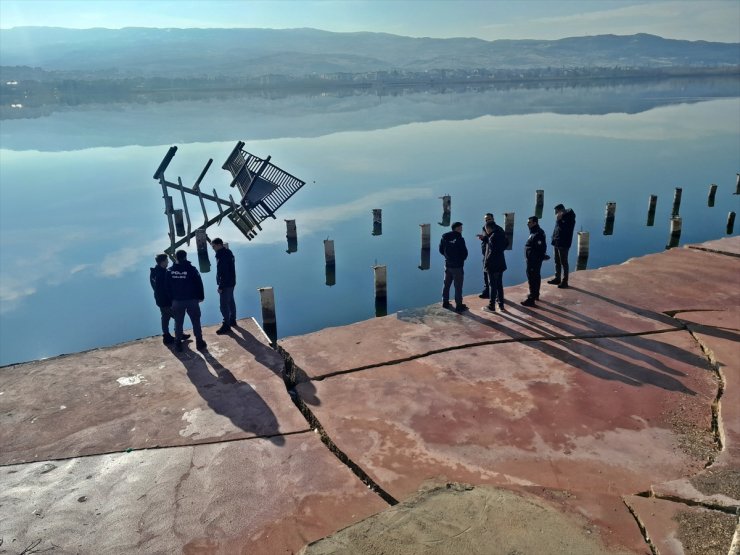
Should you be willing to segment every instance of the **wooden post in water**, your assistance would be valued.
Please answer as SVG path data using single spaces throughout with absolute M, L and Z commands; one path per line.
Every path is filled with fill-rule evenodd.
M 376 317 L 384 316 L 387 315 L 387 267 L 384 265 L 373 265 L 374 275 L 375 297 L 375 307 Z
M 265 332 L 273 344 L 275 344 L 277 337 L 276 314 L 273 287 L 262 287 L 257 289 L 260 293 L 262 317 L 263 323 L 262 327 Z
M 292 253 L 297 252 L 297 229 L 295 220 L 293 219 L 290 220 L 286 219 L 286 235 L 288 246 L 287 253 Z
M 430 267 L 431 234 L 431 225 L 427 223 L 428 224 L 420 224 L 421 232 L 421 260 L 418 268 L 421 270 L 428 270 Z
M 542 218 L 544 203 L 544 190 L 539 190 L 539 188 L 536 192 L 536 196 L 535 215 L 538 219 Z
M 653 226 L 654 224 L 656 207 L 657 203 L 657 195 L 650 195 L 649 200 L 648 212 L 647 221 L 647 226 Z
M 717 185 L 715 184 L 711 184 L 709 189 L 708 200 L 708 207 L 714 207 L 715 203 L 715 198 L 717 189 Z
M 669 242 L 666 246 L 666 249 L 674 248 L 678 246 L 680 238 L 682 226 L 682 218 L 679 216 L 673 216 L 670 221 L 670 233 Z
M 373 236 L 382 235 L 382 209 L 372 209 L 373 219 L 373 229 L 372 234 Z
M 616 202 L 609 201 L 606 205 L 605 223 L 603 233 L 605 235 L 612 235 L 614 227 L 616 206 Z
M 504 228 L 507 241 L 507 245 L 506 250 L 512 250 L 513 242 L 514 227 L 515 217 L 515 213 L 504 213 L 505 219 L 505 224 Z
M 446 227 L 450 226 L 451 222 L 451 199 L 450 195 L 445 195 L 441 197 L 442 201 L 443 211 L 442 222 L 439 222 L 439 225 Z
M 734 229 L 735 215 L 737 214 L 733 211 L 732 211 L 728 214 L 726 230 L 727 235 L 731 235 L 733 233 Z
M 736 176 L 736 189 L 734 194 L 736 195 L 740 195 L 740 173 L 737 173 Z
M 175 223 L 176 233 L 178 237 L 182 237 L 186 235 L 184 223 L 183 209 L 175 209 L 173 212 Z
M 334 241 L 329 239 L 324 240 L 325 262 L 326 286 L 332 286 L 336 284 L 336 275 L 335 258 Z
M 589 253 L 589 232 L 585 231 L 579 231 L 577 235 L 577 250 L 578 256 L 577 261 L 576 270 L 586 270 Z
M 210 272 L 210 266 L 211 266 L 208 253 L 208 241 L 206 231 L 205 229 L 197 229 L 195 233 L 196 245 L 198 257 L 199 267 L 201 273 L 206 273 Z
M 682 188 L 676 187 L 675 189 L 672 210 L 672 216 L 678 216 L 680 212 L 680 206 L 682 194 Z

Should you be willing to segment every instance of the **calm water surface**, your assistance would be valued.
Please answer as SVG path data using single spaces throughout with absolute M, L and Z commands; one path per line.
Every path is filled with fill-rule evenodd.
M 549 235 L 554 225 L 552 207 L 560 201 L 576 210 L 577 228 L 591 232 L 590 269 L 666 248 L 674 187 L 683 187 L 681 244 L 723 237 L 728 211 L 738 211 L 740 197 L 732 195 L 740 165 L 740 81 L 730 79 L 569 88 L 441 91 L 414 91 L 396 95 L 361 94 L 340 96 L 252 97 L 69 107 L 31 112 L 29 119 L 15 113 L 0 123 L 0 365 L 116 343 L 159 333 L 159 319 L 147 278 L 154 255 L 168 245 L 160 186 L 151 177 L 171 144 L 180 147 L 166 174 L 191 186 L 209 157 L 215 160 L 203 186 L 228 195 L 230 176 L 219 168 L 239 138 L 247 148 L 308 182 L 278 213 L 254 242 L 247 242 L 228 221 L 208 232 L 229 242 L 237 258 L 237 308 L 240 317 L 260 316 L 258 286 L 275 288 L 279 337 L 293 335 L 374 317 L 373 264 L 388 265 L 388 309 L 392 312 L 439 301 L 443 263 L 435 248 L 443 231 L 440 195 L 452 195 L 452 220 L 462 220 L 472 256 L 466 271 L 465 294 L 477 293 L 481 286 L 476 238 L 484 212 L 491 211 L 502 225 L 504 211 L 517 213 L 513 250 L 507 253 L 506 286 L 524 282 L 523 247 L 527 216 L 534 212 L 535 189 L 545 189 L 544 231 Z M 205 324 L 220 322 L 214 272 L 203 275 L 207 297 L 202 306 Z M 327 287 L 322 243 L 327 237 L 336 241 L 336 285 Z M 432 223 L 431 269 L 419 270 L 421 223 Z M 602 236 L 605 202 L 618 202 L 614 235 Z M 287 254 L 284 218 L 297 220 L 298 252 Z M 649 194 L 659 195 L 654 228 L 645 225 Z M 372 236 L 372 208 L 383 208 L 383 235 Z M 710 183 L 719 185 L 715 207 L 706 206 Z

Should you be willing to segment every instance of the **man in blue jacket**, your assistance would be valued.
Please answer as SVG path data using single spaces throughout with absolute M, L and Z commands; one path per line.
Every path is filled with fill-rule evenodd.
M 572 241 L 576 219 L 575 212 L 571 209 L 566 209 L 563 204 L 558 204 L 555 208 L 556 222 L 551 241 L 554 248 L 555 274 L 554 279 L 548 281 L 549 284 L 558 285 L 559 288 L 568 288 L 569 271 L 568 254 Z M 561 269 L 562 271 L 562 281 L 561 278 Z
M 462 293 L 464 276 L 464 263 L 468 255 L 468 251 L 462 234 L 463 224 L 460 222 L 454 222 L 451 227 L 451 231 L 444 234 L 441 239 L 439 247 L 439 251 L 445 258 L 445 275 L 442 295 L 443 299 L 442 307 L 447 308 L 451 308 L 449 301 L 450 286 L 454 283 L 455 297 L 456 306 L 455 311 L 459 313 L 469 309 L 463 302 L 463 297 Z
M 233 253 L 224 244 L 221 238 L 216 238 L 211 241 L 211 245 L 215 252 L 215 256 L 217 260 L 217 268 L 216 279 L 220 302 L 220 309 L 223 319 L 223 323 L 216 333 L 220 335 L 229 333 L 232 326 L 236 326 L 236 309 L 234 297 L 234 289 L 236 281 L 235 274 L 235 261 Z
M 547 246 L 545 232 L 539 227 L 537 216 L 530 216 L 527 223 L 530 231 L 530 234 L 525 244 L 526 274 L 528 280 L 529 294 L 527 298 L 519 304 L 530 307 L 535 307 L 535 301 L 539 299 L 541 279 L 541 268 L 543 260 L 550 259 L 546 254 Z
M 172 301 L 172 306 L 175 322 L 175 346 L 178 351 L 182 350 L 184 316 L 187 312 L 192 324 L 194 334 L 196 338 L 196 348 L 201 351 L 208 346 L 202 337 L 200 319 L 201 313 L 199 305 L 204 299 L 204 289 L 200 274 L 187 259 L 187 252 L 179 249 L 176 253 L 176 262 L 168 271 L 168 288 Z

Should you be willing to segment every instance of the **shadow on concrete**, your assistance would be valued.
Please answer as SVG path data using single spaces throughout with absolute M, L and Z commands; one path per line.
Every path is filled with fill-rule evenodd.
M 542 324 L 546 323 L 562 329 L 566 335 L 583 334 L 583 330 L 548 317 L 545 313 L 555 311 L 544 307 L 541 300 L 539 308 L 532 310 L 523 307 L 508 305 L 506 311 L 496 313 L 498 317 L 532 332 L 544 335 L 544 339 L 534 339 L 499 322 L 481 317 L 470 311 L 464 314 L 481 324 L 492 328 L 517 340 L 525 339 L 521 344 L 537 350 L 548 356 L 602 379 L 619 381 L 634 386 L 652 385 L 668 390 L 693 395 L 697 394 L 673 376 L 686 376 L 653 357 L 636 349 L 635 345 L 652 352 L 660 352 L 684 362 L 706 368 L 708 362 L 685 350 L 640 336 L 630 336 L 625 338 L 561 339 L 564 334 L 555 332 Z M 614 327 L 608 333 L 616 334 L 627 333 Z
M 190 379 L 199 394 L 206 402 L 209 408 L 216 414 L 226 417 L 238 428 L 259 437 L 265 437 L 275 445 L 281 446 L 285 444 L 285 440 L 280 431 L 277 417 L 261 396 L 247 383 L 237 379 L 229 369 L 225 367 L 207 350 L 201 351 L 200 355 L 192 351 L 188 346 L 184 346 L 183 352 L 176 353 L 176 358 L 183 364 Z M 209 369 L 209 365 L 216 372 L 215 376 Z

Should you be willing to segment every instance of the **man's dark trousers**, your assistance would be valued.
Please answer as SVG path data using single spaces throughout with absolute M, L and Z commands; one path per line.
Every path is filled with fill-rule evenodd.
M 463 303 L 462 291 L 464 278 L 464 272 L 462 267 L 458 268 L 445 268 L 444 286 L 443 287 L 442 298 L 445 303 L 449 302 L 450 285 L 454 283 L 455 299 L 455 303 L 460 307 Z
M 200 320 L 201 314 L 198 299 L 189 299 L 187 300 L 173 300 L 172 310 L 173 310 L 175 322 L 175 339 L 178 341 L 182 340 L 184 319 L 187 312 L 192 324 L 194 334 L 197 340 L 202 340 L 202 333 Z
M 223 319 L 223 324 L 229 325 L 236 320 L 236 310 L 234 296 L 234 286 L 230 287 L 224 287 L 220 288 L 220 309 Z
M 541 272 L 542 260 L 538 261 L 527 261 L 526 268 L 526 275 L 528 280 L 529 292 L 529 298 L 535 300 L 539 299 L 541 280 Z
M 171 307 L 159 307 L 161 314 L 161 323 L 162 331 L 163 335 L 169 335 L 169 322 L 171 318 L 175 318 Z
M 562 281 L 568 283 L 569 268 L 568 257 L 569 248 L 554 247 L 555 275 L 555 279 L 561 279 L 561 267 L 562 269 Z
M 504 305 L 503 278 L 503 272 L 486 272 L 490 286 L 490 297 L 489 305 L 492 306 L 496 303 L 500 305 Z

